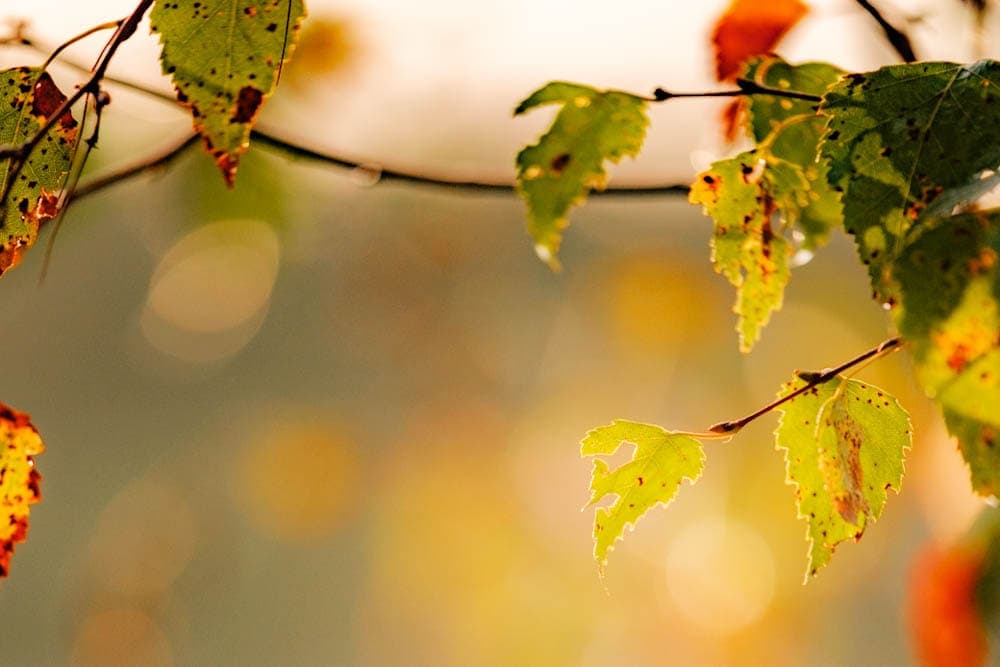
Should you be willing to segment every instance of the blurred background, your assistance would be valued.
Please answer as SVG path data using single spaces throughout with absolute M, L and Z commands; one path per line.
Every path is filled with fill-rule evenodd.
M 731 289 L 707 262 L 710 221 L 681 197 L 600 197 L 574 213 L 562 254 L 565 271 L 555 275 L 536 259 L 524 230 L 524 206 L 514 195 L 463 193 L 389 183 L 251 148 L 229 193 L 208 156 L 192 151 L 161 176 L 138 178 L 73 205 L 58 239 L 47 279 L 38 286 L 47 235 L 0 284 L 0 332 L 5 350 L 1 400 L 32 415 L 49 449 L 38 461 L 44 495 L 0 592 L 2 665 L 812 665 L 894 665 L 912 662 L 904 615 L 906 581 L 922 544 L 956 539 L 984 505 L 968 490 L 967 471 L 900 353 L 867 369 L 861 376 L 892 391 L 911 412 L 916 434 L 902 491 L 860 543 L 844 545 L 818 579 L 802 586 L 807 546 L 766 417 L 728 443 L 710 441 L 705 475 L 666 511 L 653 511 L 614 553 L 603 582 L 592 557 L 592 512 L 583 511 L 592 463 L 580 459 L 578 441 L 589 428 L 623 417 L 694 431 L 765 404 L 794 369 L 822 369 L 872 346 L 888 334 L 888 316 L 870 300 L 866 278 L 843 234 L 795 273 L 784 304 L 749 357 L 737 353 Z M 553 78 L 646 92 L 658 85 L 691 91 L 714 86 L 708 35 L 725 2 L 651 2 L 310 0 L 303 47 L 260 123 L 270 133 L 363 162 L 470 178 L 513 179 L 513 156 L 551 121 L 551 111 L 512 121 L 511 110 L 529 92 Z M 686 100 L 656 107 L 643 156 L 612 171 L 612 185 L 683 182 L 724 151 L 715 100 Z M 790 60 L 823 59 L 856 71 L 895 61 L 870 17 L 846 0 L 812 0 L 812 11 L 784 40 L 780 53 Z M 184 111 L 115 86 L 89 173 L 101 173 L 160 150 L 191 131 Z M 954 0 L 882 3 L 893 20 L 906 21 L 923 58 L 973 59 L 973 10 Z M 28 19 L 32 36 L 53 46 L 82 29 L 129 13 L 133 1 L 6 0 L 0 18 Z M 169 92 L 155 60 L 157 42 L 142 30 L 114 61 L 113 74 Z M 68 51 L 73 59 L 91 62 L 104 40 L 100 36 Z M 40 62 L 37 53 L 4 47 L 5 66 Z M 56 77 L 66 91 L 79 76 L 66 68 Z M 992 13 L 985 34 L 1000 34 Z

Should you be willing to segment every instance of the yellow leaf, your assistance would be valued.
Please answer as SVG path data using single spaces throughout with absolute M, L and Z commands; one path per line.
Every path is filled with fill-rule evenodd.
M 45 451 L 43 443 L 29 416 L 0 404 L 0 475 L 0 562 L 0 577 L 6 577 L 9 572 L 10 561 L 15 545 L 26 540 L 30 505 L 40 501 L 40 476 L 34 467 L 33 457 Z

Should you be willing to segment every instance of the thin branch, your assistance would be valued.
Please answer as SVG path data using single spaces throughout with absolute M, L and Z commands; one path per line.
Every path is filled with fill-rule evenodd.
M 0 148 L 0 158 L 13 158 L 3 189 L 0 193 L 0 202 L 5 202 L 15 181 L 22 170 L 29 156 L 56 123 L 61 121 L 65 113 L 84 96 L 98 93 L 100 83 L 118 48 L 134 34 L 140 21 L 154 0 L 140 0 L 133 12 L 120 23 L 102 52 L 89 77 L 75 92 L 64 100 L 49 116 L 46 121 L 33 136 L 22 144 Z
M 901 30 L 889 23 L 879 11 L 867 0 L 856 0 L 857 4 L 868 12 L 881 28 L 885 34 L 888 41 L 900 57 L 906 63 L 911 63 L 918 60 L 908 36 Z
M 106 188 L 140 175 L 154 172 L 166 168 L 180 157 L 185 151 L 198 143 L 199 136 L 195 134 L 187 137 L 181 142 L 162 152 L 101 176 L 94 177 L 82 183 L 74 192 L 69 201 L 75 202 L 105 189 Z
M 751 422 L 815 387 L 825 383 L 835 378 L 843 372 L 870 360 L 873 360 L 899 348 L 902 344 L 902 340 L 898 336 L 885 340 L 877 346 L 835 367 L 817 372 L 797 372 L 798 377 L 806 382 L 803 386 L 738 420 L 722 422 L 709 427 L 708 433 L 717 436 L 723 435 L 728 436 L 733 435 Z
M 798 91 L 768 87 L 751 80 L 742 78 L 735 80 L 738 88 L 733 90 L 698 92 L 673 92 L 660 88 L 655 88 L 652 98 L 643 98 L 650 101 L 662 102 L 678 98 L 736 97 L 752 95 L 765 95 L 816 102 L 820 102 L 823 97 L 816 95 Z
M 383 167 L 378 161 L 347 158 L 309 148 L 279 137 L 267 131 L 256 129 L 252 131 L 252 138 L 255 142 L 286 154 L 293 158 L 303 159 L 369 174 L 373 184 L 397 182 L 454 190 L 462 190 L 480 193 L 506 193 L 515 191 L 516 187 L 511 181 L 460 178 L 444 175 L 428 174 L 399 168 Z M 646 186 L 612 186 L 605 189 L 592 191 L 589 196 L 642 196 L 687 195 L 690 189 L 686 184 L 674 183 L 670 184 L 653 184 Z M 78 199 L 144 172 L 148 161 L 144 160 L 129 168 L 89 181 L 79 188 L 74 199 Z M 138 83 L 105 75 L 103 81 L 126 88 L 176 107 L 176 98 Z M 43 53 L 48 51 L 27 36 L 19 36 L 15 43 Z M 89 71 L 85 66 L 66 58 L 59 58 L 59 63 L 78 70 Z M 159 167 L 162 156 L 154 156 L 148 160 L 153 168 Z M 195 141 L 193 137 L 178 147 L 180 153 Z

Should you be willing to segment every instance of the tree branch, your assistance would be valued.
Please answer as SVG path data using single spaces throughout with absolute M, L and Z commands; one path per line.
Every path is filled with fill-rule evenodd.
M 364 172 L 373 176 L 373 184 L 394 182 L 479 193 L 507 193 L 516 191 L 514 182 L 438 175 L 382 166 L 378 161 L 353 159 L 315 150 L 281 138 L 265 130 L 254 129 L 251 138 L 259 144 L 284 153 L 293 158 L 309 160 L 336 167 Z M 167 165 L 178 155 L 195 143 L 195 137 L 190 137 L 170 151 L 170 160 L 158 154 L 118 171 L 89 180 L 78 188 L 73 199 L 79 199 L 138 175 Z M 590 196 L 642 196 L 687 195 L 690 189 L 687 184 L 673 183 L 642 186 L 612 186 L 605 189 L 591 191 Z M 174 106 L 178 103 L 174 97 L 137 83 L 105 75 L 102 81 L 123 87 Z M 23 33 L 18 32 L 9 42 L 43 53 L 49 52 Z M 59 58 L 59 63 L 78 70 L 89 71 L 86 67 L 69 59 Z
M 902 344 L 902 340 L 898 337 L 893 337 L 881 343 L 877 346 L 835 367 L 817 372 L 797 372 L 799 379 L 805 380 L 806 384 L 787 395 L 772 402 L 738 420 L 722 422 L 709 427 L 708 432 L 714 436 L 723 435 L 733 435 L 749 423 L 818 385 L 823 384 L 835 378 L 843 372 L 867 361 L 875 359 L 899 348 Z
M 33 136 L 22 144 L 0 148 L 0 158 L 11 158 L 12 160 L 3 189 L 0 193 L 0 203 L 6 202 L 12 185 L 22 170 L 28 158 L 41 141 L 70 108 L 86 95 L 99 93 L 99 85 L 118 48 L 135 33 L 138 24 L 154 0 L 141 0 L 129 16 L 122 20 L 102 52 L 101 56 L 91 71 L 90 77 L 71 95 L 64 100 L 48 117 L 46 121 Z
M 822 101 L 822 97 L 813 94 L 764 86 L 752 80 L 740 78 L 736 80 L 738 88 L 734 90 L 699 92 L 671 92 L 659 87 L 655 89 L 652 98 L 645 98 L 650 101 L 663 102 L 678 98 L 734 97 L 754 95 L 769 95 L 779 97 L 816 102 Z
M 905 63 L 911 63 L 917 61 L 918 59 L 913 50 L 910 39 L 905 33 L 888 22 L 877 9 L 867 0 L 856 0 L 857 4 L 867 11 L 878 24 L 884 32 L 887 39 L 896 52 Z

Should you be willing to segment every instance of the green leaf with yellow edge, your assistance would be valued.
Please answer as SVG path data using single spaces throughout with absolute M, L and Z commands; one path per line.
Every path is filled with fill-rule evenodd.
M 774 168 L 780 166 L 773 178 L 775 185 L 772 195 L 788 225 L 793 225 L 802 233 L 804 249 L 813 250 L 826 242 L 832 229 L 842 225 L 842 210 L 838 194 L 831 189 L 827 181 L 827 163 L 817 159 L 818 147 L 826 120 L 817 114 L 817 103 L 771 95 L 751 95 L 748 99 L 748 112 L 752 137 L 759 144 L 766 145 Z M 793 65 L 776 56 L 767 56 L 749 62 L 745 77 L 766 87 L 820 95 L 838 81 L 843 72 L 830 64 L 813 62 Z
M 844 226 L 855 238 L 859 255 L 868 268 L 876 297 L 891 304 L 898 298 L 891 265 L 910 241 L 909 234 L 935 200 L 951 189 L 963 188 L 963 198 L 970 202 L 983 193 L 988 183 L 979 183 L 982 172 L 1000 167 L 1000 109 L 997 100 L 1000 62 L 984 60 L 970 65 L 936 62 L 889 66 L 869 73 L 848 75 L 825 95 L 819 111 L 829 119 L 820 154 L 829 161 L 829 183 L 842 194 Z
M 624 443 L 632 444 L 635 448 L 632 459 L 613 471 L 601 457 L 594 459 L 589 507 L 610 494 L 617 497 L 609 508 L 598 508 L 595 513 L 594 536 L 595 544 L 594 557 L 602 568 L 606 565 L 608 555 L 617 540 L 623 539 L 626 526 L 633 526 L 642 515 L 657 504 L 668 505 L 676 494 L 683 478 L 695 483 L 701 473 L 704 463 L 704 454 L 699 441 L 685 434 L 667 431 L 657 426 L 624 420 L 616 420 L 610 424 L 590 430 L 581 443 L 581 456 L 613 456 Z
M 17 543 L 23 542 L 27 536 L 30 506 L 40 501 L 40 476 L 34 466 L 34 456 L 44 452 L 44 445 L 29 416 L 0 404 L 0 578 L 9 575 L 11 557 Z
M 895 313 L 900 332 L 908 341 L 913 354 L 918 379 L 926 392 L 942 406 L 949 431 L 958 438 L 964 457 L 969 465 L 974 489 L 984 495 L 1000 495 L 1000 398 L 1000 225 L 1000 209 L 956 216 L 937 221 L 903 252 L 893 268 L 900 286 L 901 304 Z
M 32 246 L 37 238 L 40 223 L 58 213 L 59 196 L 65 182 L 78 143 L 79 127 L 68 110 L 37 145 L 9 187 L 0 224 L 0 274 L 18 263 L 23 252 Z M 32 139 L 48 119 L 66 99 L 46 72 L 38 68 L 22 67 L 0 71 L 0 144 L 15 146 Z M 14 159 L 0 160 L 0 191 L 7 189 L 15 166 Z
M 759 338 L 761 329 L 769 321 L 771 313 L 781 307 L 785 288 L 790 278 L 789 256 L 791 247 L 783 236 L 772 229 L 771 220 L 774 204 L 769 192 L 768 169 L 755 150 L 715 163 L 692 184 L 689 199 L 693 204 L 702 204 L 706 213 L 716 222 L 711 243 L 713 267 L 737 289 L 737 299 L 733 310 L 738 316 L 737 327 L 741 352 L 748 352 Z
M 838 544 L 849 539 L 859 540 L 869 522 L 880 518 L 889 489 L 899 490 L 903 474 L 905 453 L 912 443 L 909 417 L 894 398 L 878 388 L 856 380 L 839 377 L 814 387 L 779 407 L 781 415 L 775 434 L 777 449 L 784 451 L 786 463 L 786 481 L 795 487 L 798 516 L 808 522 L 809 559 L 806 580 L 829 562 Z M 782 387 L 779 399 L 806 385 L 802 379 L 796 379 Z
M 563 233 L 568 224 L 567 214 L 571 207 L 582 202 L 592 189 L 604 189 L 607 177 L 604 166 L 605 161 L 617 163 L 625 156 L 635 157 L 641 149 L 647 128 L 646 101 L 639 97 L 619 91 L 601 91 L 583 85 L 561 82 L 553 82 L 536 91 L 518 106 L 514 114 L 519 115 L 542 105 L 562 104 L 551 127 L 536 144 L 522 149 L 516 159 L 518 190 L 528 204 L 528 229 L 539 257 L 555 270 L 559 267 L 557 256 Z
M 162 45 L 161 62 L 164 73 L 171 76 L 180 102 L 191 109 L 195 129 L 203 139 L 207 150 L 216 161 L 228 185 L 232 186 L 240 157 L 248 148 L 252 128 L 265 101 L 275 90 L 282 66 L 290 57 L 305 10 L 303 0 L 156 0 L 150 15 L 151 31 L 159 34 Z

